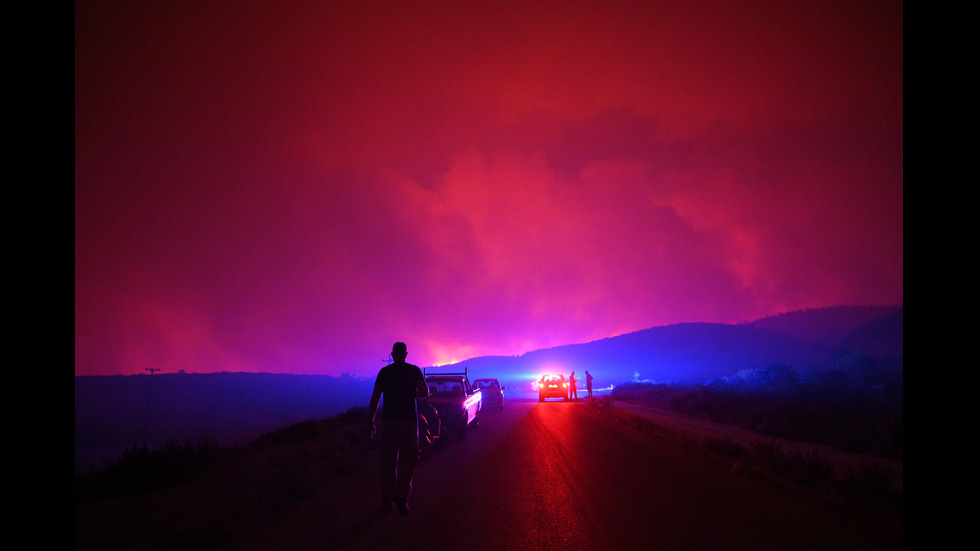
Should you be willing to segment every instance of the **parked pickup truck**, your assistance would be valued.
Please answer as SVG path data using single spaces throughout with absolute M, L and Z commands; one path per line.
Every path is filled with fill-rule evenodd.
M 429 388 L 429 402 L 436 410 L 441 421 L 442 429 L 453 435 L 458 439 L 464 439 L 469 425 L 477 425 L 482 405 L 482 394 L 480 390 L 470 385 L 467 372 L 459 373 L 424 373 L 426 383 Z

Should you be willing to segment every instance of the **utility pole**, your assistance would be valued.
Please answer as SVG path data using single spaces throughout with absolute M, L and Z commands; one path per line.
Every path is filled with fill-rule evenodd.
M 143 447 L 146 448 L 146 437 L 148 421 L 148 414 L 153 373 L 161 370 L 158 368 L 146 368 L 144 369 L 150 373 L 150 377 L 148 380 L 147 395 L 145 404 L 144 417 L 142 440 L 143 440 Z
M 387 365 L 389 365 L 394 362 L 393 361 L 391 354 L 389 352 L 388 358 L 382 360 L 382 362 L 386 364 Z

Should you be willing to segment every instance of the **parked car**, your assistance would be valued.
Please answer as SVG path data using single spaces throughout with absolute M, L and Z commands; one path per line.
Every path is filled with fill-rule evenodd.
M 544 374 L 539 382 L 539 402 L 543 402 L 546 398 L 563 398 L 566 402 L 569 398 L 568 391 L 568 385 L 562 374 Z
M 464 439 L 469 425 L 477 425 L 482 404 L 482 392 L 477 388 L 471 386 L 466 371 L 462 373 L 443 373 L 435 374 L 425 373 L 425 381 L 429 389 L 428 403 L 437 411 L 440 420 L 441 430 L 454 434 L 457 439 Z
M 498 379 L 494 378 L 481 378 L 473 381 L 474 386 L 480 389 L 482 393 L 483 407 L 502 410 L 504 405 L 504 400 L 503 391 L 506 387 L 500 385 Z

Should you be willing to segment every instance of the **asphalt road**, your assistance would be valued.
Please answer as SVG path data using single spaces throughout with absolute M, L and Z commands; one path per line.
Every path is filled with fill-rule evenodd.
M 635 426 L 591 410 L 584 402 L 509 402 L 502 412 L 487 413 L 463 441 L 454 442 L 423 457 L 416 475 L 409 519 L 379 512 L 376 454 L 356 473 L 339 480 L 275 522 L 244 532 L 228 549 L 374 549 L 529 550 L 548 549 L 777 550 L 894 550 L 904 548 L 901 520 L 885 518 L 838 503 L 815 500 L 812 496 L 766 479 L 733 471 L 730 463 L 674 437 L 637 430 Z

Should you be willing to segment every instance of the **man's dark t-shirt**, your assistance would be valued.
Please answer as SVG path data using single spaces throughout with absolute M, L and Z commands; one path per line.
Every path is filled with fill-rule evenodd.
M 403 363 L 393 363 L 381 369 L 377 377 L 376 386 L 380 386 L 383 396 L 383 403 L 382 420 L 416 420 L 416 399 L 418 386 L 424 379 L 421 369 L 413 364 Z

